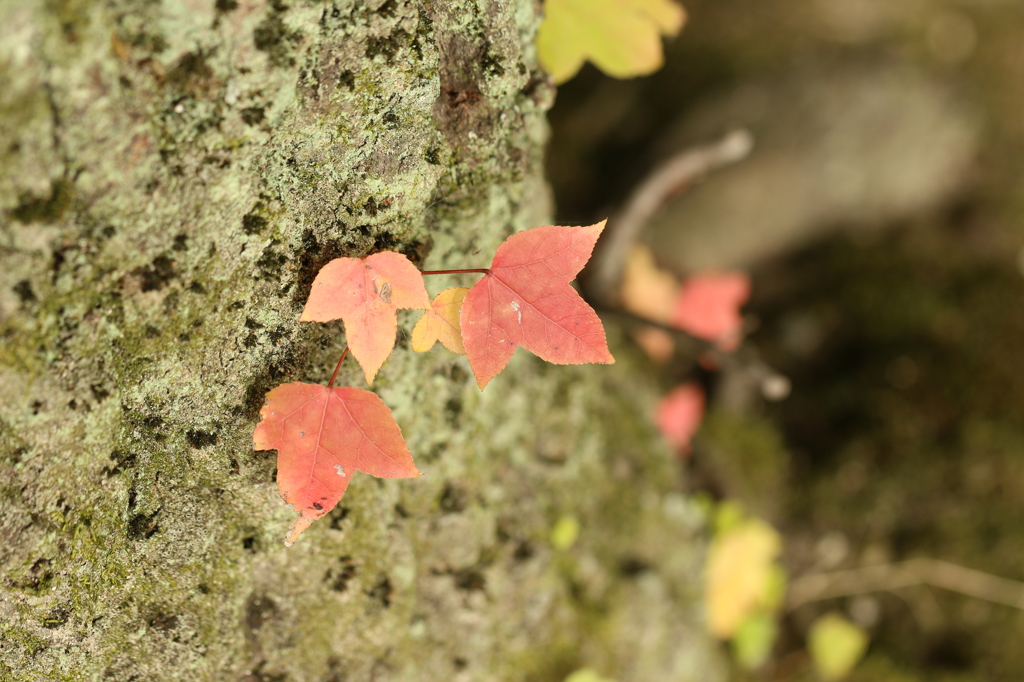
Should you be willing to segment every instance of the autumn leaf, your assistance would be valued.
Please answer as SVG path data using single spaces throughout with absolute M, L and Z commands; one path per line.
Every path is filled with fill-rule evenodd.
M 757 519 L 748 519 L 722 532 L 712 543 L 707 561 L 706 604 L 708 612 L 708 629 L 716 636 L 724 639 L 734 635 L 745 619 L 768 603 L 777 582 L 773 562 L 781 550 L 781 537 L 771 526 Z
M 750 281 L 746 274 L 735 272 L 717 273 L 711 272 L 692 276 L 685 281 L 680 290 L 672 317 L 671 324 L 699 338 L 715 342 L 721 350 L 732 350 L 739 344 L 742 331 L 742 317 L 739 310 L 750 296 Z
M 838 680 L 846 676 L 863 656 L 868 647 L 868 636 L 864 631 L 837 613 L 828 613 L 815 621 L 811 626 L 808 637 L 808 648 L 819 676 L 825 680 Z
M 464 299 L 460 320 L 465 349 L 479 386 L 483 387 L 506 366 L 518 346 L 522 346 L 545 360 L 556 364 L 613 363 L 614 359 L 608 349 L 604 329 L 596 313 L 569 284 L 588 261 L 598 238 L 606 223 L 602 222 L 588 227 L 542 226 L 514 234 L 499 246 L 488 272 L 470 290 Z
M 679 283 L 673 274 L 658 267 L 650 248 L 637 244 L 631 248 L 626 261 L 620 292 L 620 302 L 626 310 L 655 322 L 667 325 L 671 322 L 679 292 Z M 649 326 L 643 326 L 632 332 L 636 341 L 653 360 L 664 361 L 670 358 L 675 348 L 675 342 L 671 334 L 664 330 Z
M 672 36 L 678 34 L 685 22 L 686 14 L 682 7 L 671 0 L 546 0 L 544 5 L 545 19 L 538 30 L 537 45 L 539 58 L 545 69 L 554 76 L 556 83 L 562 83 L 573 77 L 588 58 L 605 73 L 617 78 L 627 78 L 649 74 L 660 68 L 663 62 L 661 35 Z
M 382 478 L 408 478 L 420 475 L 390 410 L 375 393 L 353 387 L 331 388 L 320 385 L 295 382 L 278 386 L 269 392 L 253 437 L 254 450 L 278 450 L 277 482 L 280 495 L 301 514 L 289 531 L 284 544 L 290 546 L 309 525 L 333 509 L 346 490 L 353 473 L 357 470 Z
M 463 301 L 469 288 L 451 288 L 443 291 L 434 298 L 429 309 L 422 316 L 413 329 L 411 336 L 411 346 L 415 352 L 428 352 L 438 340 L 449 350 L 458 354 L 465 354 L 460 328 L 460 315 Z
M 699 428 L 703 417 L 705 401 L 704 393 L 696 383 L 687 383 L 678 387 L 662 398 L 658 405 L 656 422 L 659 430 L 668 442 L 684 455 L 689 452 L 691 440 Z
M 393 349 L 397 330 L 396 310 L 400 308 L 413 309 L 430 309 L 430 301 L 420 272 L 404 255 L 393 252 L 382 252 L 363 258 L 338 258 L 326 264 L 316 276 L 300 321 L 327 321 L 341 318 L 345 326 L 347 343 L 352 353 L 363 369 L 367 382 L 371 384 L 376 374 Z

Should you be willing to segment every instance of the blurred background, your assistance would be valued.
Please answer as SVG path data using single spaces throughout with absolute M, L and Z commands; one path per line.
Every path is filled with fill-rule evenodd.
M 679 459 L 690 489 L 715 501 L 732 500 L 779 530 L 791 589 L 806 577 L 850 570 L 838 588 L 788 599 L 778 610 L 778 634 L 767 662 L 751 671 L 737 664 L 736 680 L 813 680 L 806 640 L 812 621 L 834 611 L 870 635 L 869 649 L 849 679 L 883 681 L 1024 680 L 1024 551 L 1024 35 L 1024 2 L 1014 0 L 688 0 L 686 29 L 668 44 L 665 66 L 651 77 L 615 81 L 589 65 L 557 91 L 548 160 L 560 224 L 589 224 L 622 210 L 625 200 L 664 159 L 740 127 L 752 131 L 756 144 L 749 158 L 715 173 L 659 210 L 642 234 L 660 266 L 682 277 L 709 270 L 741 270 L 752 277 L 744 347 L 792 383 L 788 397 L 774 402 L 742 389 L 744 368 L 703 369 L 685 352 L 648 366 L 663 378 L 666 392 L 683 380 L 697 380 L 707 393 L 707 410 L 689 456 Z M 910 559 L 932 560 L 933 579 L 883 572 Z M 940 560 L 981 572 L 942 574 Z

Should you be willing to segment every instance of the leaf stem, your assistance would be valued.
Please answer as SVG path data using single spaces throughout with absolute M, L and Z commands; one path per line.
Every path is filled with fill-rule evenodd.
M 344 349 L 331 377 L 327 385 L 328 389 L 332 388 L 340 368 L 347 355 L 349 351 L 349 347 L 346 345 L 345 349 Z
M 420 271 L 422 275 L 458 274 L 477 273 L 489 273 L 490 269 L 455 269 L 453 270 Z

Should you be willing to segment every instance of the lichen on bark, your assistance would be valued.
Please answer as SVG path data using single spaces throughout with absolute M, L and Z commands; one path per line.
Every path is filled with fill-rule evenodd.
M 292 680 L 559 679 L 586 661 L 623 680 L 716 679 L 715 657 L 694 616 L 701 516 L 674 488 L 672 470 L 642 416 L 653 390 L 623 362 L 613 368 L 548 368 L 522 356 L 482 395 L 472 384 L 465 361 L 436 351 L 413 358 L 404 336 L 375 387 L 392 407 L 426 478 L 414 481 L 355 480 L 341 506 L 288 551 L 280 542 L 293 514 L 275 492 L 273 453 L 252 452 L 251 435 L 265 391 L 286 379 L 325 380 L 344 338 L 340 326 L 297 323 L 313 275 L 328 259 L 392 249 L 433 267 L 473 266 L 509 234 L 550 219 L 541 165 L 552 89 L 532 51 L 538 8 L 532 0 L 126 1 L 40 0 L 0 5 L 0 354 L 0 621 L 0 678 L 16 680 Z M 564 513 L 579 517 L 585 529 L 576 548 L 559 554 L 546 541 L 549 527 Z

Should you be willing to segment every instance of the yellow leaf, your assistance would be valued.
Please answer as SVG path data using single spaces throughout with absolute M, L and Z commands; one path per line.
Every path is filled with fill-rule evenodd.
M 683 8 L 671 0 L 545 0 L 545 19 L 539 30 L 537 40 L 538 54 L 543 65 L 559 84 L 574 76 L 587 58 L 608 75 L 618 78 L 627 78 L 649 74 L 661 67 L 663 61 L 661 35 L 676 35 L 682 27 L 686 16 Z
M 555 549 L 562 551 L 568 550 L 576 541 L 579 535 L 580 529 L 579 521 L 575 518 L 570 516 L 563 516 L 556 524 L 552 530 L 550 540 Z
M 566 678 L 564 682 L 613 682 L 615 681 L 601 676 L 591 669 L 586 668 L 576 671 Z
M 836 613 L 829 613 L 815 621 L 810 630 L 808 637 L 808 647 L 819 675 L 826 680 L 838 680 L 847 675 L 861 658 L 867 649 L 868 637 L 863 630 Z
M 679 283 L 671 273 L 661 269 L 656 265 L 653 254 L 647 246 L 635 245 L 629 252 L 623 275 L 621 294 L 622 303 L 627 310 L 656 322 L 667 324 L 671 322 L 679 293 Z
M 428 352 L 438 340 L 453 353 L 465 354 L 460 329 L 460 313 L 463 300 L 468 292 L 468 288 L 451 288 L 443 291 L 435 297 L 431 303 L 431 308 L 427 310 L 414 327 L 411 337 L 411 345 L 415 352 Z
M 733 635 L 744 620 L 764 602 L 765 596 L 773 586 L 773 562 L 781 549 L 781 539 L 777 532 L 767 524 L 757 519 L 750 519 L 740 523 L 717 537 L 712 544 L 706 569 L 706 602 L 709 630 L 718 637 L 724 639 Z

